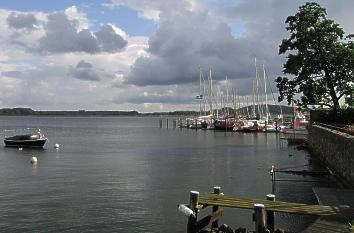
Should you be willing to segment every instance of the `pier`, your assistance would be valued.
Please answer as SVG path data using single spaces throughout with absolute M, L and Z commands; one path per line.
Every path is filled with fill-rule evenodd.
M 190 191 L 190 200 L 188 205 L 178 205 L 178 210 L 188 217 L 187 229 L 187 233 L 199 233 L 210 224 L 212 229 L 218 228 L 218 221 L 222 216 L 223 212 L 221 207 L 232 208 L 237 208 L 254 210 L 253 220 L 255 223 L 255 232 L 258 233 L 275 232 L 275 212 L 279 212 L 293 214 L 311 215 L 321 217 L 307 229 L 303 232 L 347 232 L 347 227 L 344 223 L 351 221 L 354 214 L 354 209 L 347 205 L 334 206 L 326 205 L 311 205 L 307 204 L 286 202 L 275 200 L 275 195 L 271 194 L 266 195 L 266 199 L 257 199 L 243 198 L 232 196 L 227 196 L 221 193 L 221 187 L 214 187 L 214 192 L 209 194 L 199 195 L 199 192 L 195 191 Z M 211 214 L 199 220 L 198 219 L 198 215 L 200 211 L 209 206 L 213 207 L 212 208 Z

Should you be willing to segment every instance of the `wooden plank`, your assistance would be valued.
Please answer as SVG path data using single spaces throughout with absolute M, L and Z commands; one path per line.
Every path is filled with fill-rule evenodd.
M 310 205 L 306 204 L 296 203 L 283 202 L 279 201 L 272 201 L 261 199 L 250 199 L 233 197 L 227 196 L 223 196 L 211 194 L 207 194 L 205 195 L 201 195 L 199 199 L 199 204 L 215 205 L 233 208 L 253 209 L 254 204 L 261 204 L 265 205 L 265 209 L 270 211 L 290 213 L 312 215 L 335 215 L 340 213 L 340 208 L 335 206 Z

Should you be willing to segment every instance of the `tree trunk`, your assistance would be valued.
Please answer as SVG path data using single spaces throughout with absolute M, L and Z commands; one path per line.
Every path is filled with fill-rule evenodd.
M 331 97 L 333 104 L 333 106 L 332 107 L 335 112 L 340 108 L 339 104 L 339 100 L 335 91 L 335 89 L 331 78 L 332 78 L 327 69 L 325 68 L 324 70 L 325 74 L 325 78 L 327 85 L 327 86 L 329 89 L 329 93 Z

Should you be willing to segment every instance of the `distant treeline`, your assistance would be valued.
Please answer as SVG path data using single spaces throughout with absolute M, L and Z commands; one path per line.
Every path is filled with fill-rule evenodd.
M 4 108 L 0 110 L 0 115 L 13 116 L 25 116 L 29 115 L 36 116 L 153 116 L 168 115 L 172 115 L 176 116 L 177 115 L 181 116 L 190 115 L 197 115 L 199 112 L 191 111 L 184 111 L 164 112 L 144 113 L 140 113 L 136 111 L 88 111 L 84 110 L 72 111 L 36 111 L 29 108 Z
M 199 115 L 199 111 L 180 111 L 162 112 L 144 113 L 140 113 L 136 111 L 88 111 L 84 110 L 72 111 L 37 111 L 30 108 L 4 108 L 0 110 L 0 115 L 15 116 L 25 116 L 29 115 L 38 116 L 159 116 L 163 115 L 168 116 L 194 116 Z M 268 105 L 268 108 L 271 114 L 281 114 L 280 107 L 283 114 L 292 114 L 292 108 L 287 106 Z M 248 112 L 252 112 L 254 106 L 248 106 Z M 244 107 L 238 110 L 240 111 L 247 112 L 246 107 Z M 229 113 L 232 114 L 233 110 L 229 108 Z M 221 113 L 222 109 L 218 111 Z

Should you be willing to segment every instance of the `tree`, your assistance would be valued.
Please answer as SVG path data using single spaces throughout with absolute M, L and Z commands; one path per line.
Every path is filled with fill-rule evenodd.
M 332 20 L 327 18 L 326 10 L 316 3 L 312 2 L 299 7 L 299 11 L 294 16 L 290 16 L 286 18 L 287 29 L 291 34 L 288 39 L 283 39 L 279 49 L 279 54 L 287 54 L 287 60 L 283 67 L 283 73 L 290 75 L 291 78 L 285 77 L 279 77 L 275 80 L 280 93 L 279 102 L 286 98 L 289 105 L 292 101 L 300 106 L 315 105 L 322 105 L 330 107 L 335 110 L 340 108 L 339 101 L 342 97 L 350 94 L 354 88 L 354 35 L 349 35 L 345 36 L 344 30 Z M 300 95 L 300 98 L 294 99 L 296 94 Z

